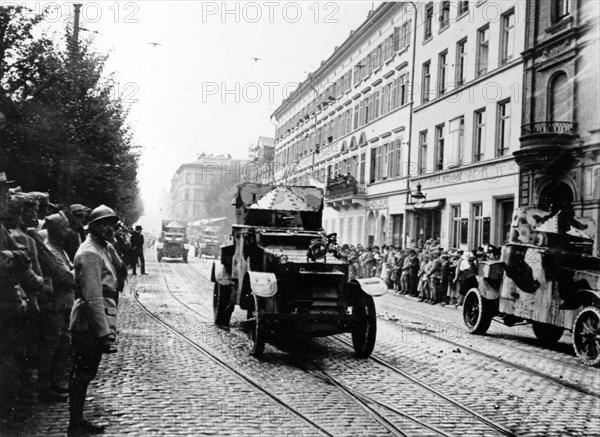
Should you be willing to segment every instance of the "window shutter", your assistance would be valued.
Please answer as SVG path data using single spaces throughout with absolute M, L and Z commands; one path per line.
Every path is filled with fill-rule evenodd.
M 412 24 L 412 20 L 408 20 L 405 24 L 406 28 L 406 47 L 409 47 L 411 42 Z

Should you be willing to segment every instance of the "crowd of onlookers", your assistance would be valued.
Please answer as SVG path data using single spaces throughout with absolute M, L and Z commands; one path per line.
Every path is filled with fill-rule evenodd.
M 401 295 L 417 297 L 419 301 L 432 304 L 451 305 L 460 306 L 465 295 L 461 291 L 461 286 L 467 278 L 477 274 L 479 261 L 490 259 L 497 259 L 499 255 L 499 249 L 490 245 L 486 250 L 482 247 L 466 252 L 460 249 L 449 251 L 440 246 L 439 240 L 430 239 L 414 248 L 403 249 L 389 245 L 364 247 L 360 244 L 354 245 L 342 244 L 338 254 L 349 262 L 349 273 L 350 279 L 354 278 L 377 277 L 382 279 L 390 289 Z
M 91 372 L 90 355 L 105 353 L 112 351 L 116 327 L 106 332 L 111 304 L 116 310 L 119 294 L 123 290 L 130 266 L 135 274 L 138 262 L 145 275 L 143 252 L 144 240 L 139 226 L 134 230 L 121 223 L 112 209 L 103 205 L 93 209 L 80 204 L 58 205 L 51 203 L 47 192 L 25 192 L 7 179 L 4 171 L 0 173 L 0 425 L 25 419 L 31 405 L 41 402 L 65 402 L 69 393 L 72 435 L 97 432 L 101 429 L 83 420 L 82 414 L 86 386 L 96 373 Z M 101 333 L 96 332 L 95 322 L 89 319 L 95 299 L 90 297 L 92 292 L 98 294 Z M 95 332 L 79 354 L 74 353 L 75 330 L 80 341 L 84 333 Z M 68 388 L 66 372 L 70 358 L 73 366 Z M 81 316 L 73 309 L 79 305 Z M 78 361 L 80 374 L 76 373 Z M 86 244 L 91 248 L 83 251 Z

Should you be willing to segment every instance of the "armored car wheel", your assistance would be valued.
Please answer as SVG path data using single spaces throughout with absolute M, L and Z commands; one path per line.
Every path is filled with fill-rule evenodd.
M 213 296 L 214 323 L 223 326 L 228 326 L 230 321 L 231 316 L 233 309 L 230 304 L 231 302 L 231 285 L 221 285 L 215 281 Z
M 600 367 L 600 308 L 593 306 L 588 306 L 579 312 L 575 320 L 572 331 L 573 345 L 576 355 L 583 364 L 589 366 Z
M 266 341 L 266 330 L 264 318 L 265 309 L 264 300 L 258 296 L 254 296 L 254 302 L 253 309 L 249 309 L 247 312 L 247 318 L 254 318 L 255 320 L 251 327 L 249 344 L 250 348 L 250 354 L 257 358 L 261 358 L 264 352 Z
M 368 358 L 373 351 L 376 339 L 376 312 L 373 298 L 369 295 L 362 293 L 360 300 L 353 308 L 353 315 L 360 316 L 362 320 L 354 323 L 352 330 L 352 342 L 357 357 L 362 358 Z
M 482 335 L 486 333 L 491 323 L 492 318 L 495 314 L 493 302 L 482 297 L 477 288 L 471 288 L 466 294 L 463 306 L 463 320 L 470 333 Z
M 533 331 L 536 337 L 541 344 L 545 346 L 551 346 L 555 344 L 559 341 L 562 336 L 564 332 L 564 328 L 557 326 L 534 321 L 533 320 L 532 325 Z

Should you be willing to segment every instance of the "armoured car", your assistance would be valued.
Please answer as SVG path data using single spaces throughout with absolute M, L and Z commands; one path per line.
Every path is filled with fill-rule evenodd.
M 595 238 L 586 231 L 596 229 L 595 224 L 576 219 L 572 211 L 545 211 L 535 208 L 518 208 L 514 213 L 508 242 L 503 246 L 501 260 L 480 262 L 478 274 L 467 279 L 461 286 L 461 294 L 465 295 L 463 310 L 463 319 L 470 332 L 476 334 L 485 334 L 493 318 L 509 326 L 531 322 L 535 336 L 542 344 L 549 346 L 559 341 L 565 330 L 571 331 L 572 341 L 575 352 L 582 363 L 589 366 L 600 366 L 600 258 L 592 256 Z
M 215 324 L 228 326 L 235 305 L 246 311 L 247 319 L 245 324 L 250 330 L 250 353 L 257 357 L 262 355 L 269 334 L 311 337 L 327 336 L 346 332 L 350 332 L 357 357 L 367 357 L 372 353 L 376 339 L 376 311 L 373 297 L 385 294 L 388 289 L 380 278 L 372 278 L 348 280 L 348 264 L 338 253 L 336 234 L 326 234 L 322 226 L 323 190 L 310 186 L 289 186 L 249 183 L 243 183 L 238 186 L 233 200 L 236 210 L 236 222 L 232 229 L 233 244 L 221 248 L 221 259 L 213 264 L 211 278 L 214 283 L 213 303 Z

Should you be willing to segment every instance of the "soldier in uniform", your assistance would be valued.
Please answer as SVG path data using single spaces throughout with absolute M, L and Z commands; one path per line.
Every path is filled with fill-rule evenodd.
M 111 352 L 111 345 L 116 337 L 116 320 L 112 320 L 105 300 L 113 300 L 104 296 L 115 293 L 117 285 L 116 273 L 106 244 L 113 238 L 113 229 L 118 220 L 113 210 L 102 204 L 92 211 L 89 218 L 89 234 L 76 253 L 75 260 L 76 298 L 70 318 L 70 329 L 72 337 L 73 365 L 69 386 L 70 421 L 68 429 L 68 435 L 98 434 L 104 432 L 104 427 L 95 425 L 83 419 L 83 414 L 86 394 L 89 383 L 96 375 L 103 353 Z M 111 305 L 117 306 L 112 301 Z
M 53 214 L 45 218 L 45 225 L 48 234 L 44 244 L 54 257 L 54 264 L 50 274 L 52 279 L 53 293 L 40 298 L 41 317 L 42 321 L 40 333 L 40 356 L 39 379 L 40 393 L 49 400 L 58 399 L 57 393 L 65 393 L 66 389 L 59 384 L 64 373 L 64 368 L 67 358 L 70 341 L 70 336 L 68 332 L 68 322 L 73 303 L 73 293 L 75 285 L 73 267 L 64 250 L 64 243 L 66 239 L 69 226 L 68 220 L 61 214 Z
M 28 302 L 19 295 L 16 288 L 19 283 L 31 270 L 31 260 L 26 248 L 16 243 L 4 225 L 8 212 L 9 199 L 8 195 L 9 185 L 13 181 L 8 181 L 4 172 L 0 172 L 0 419 L 4 420 L 19 421 L 26 419 L 27 414 L 14 408 L 14 402 L 20 390 L 20 379 L 14 376 L 23 369 L 15 352 L 22 342 L 22 333 L 19 328 L 20 313 L 27 309 Z

